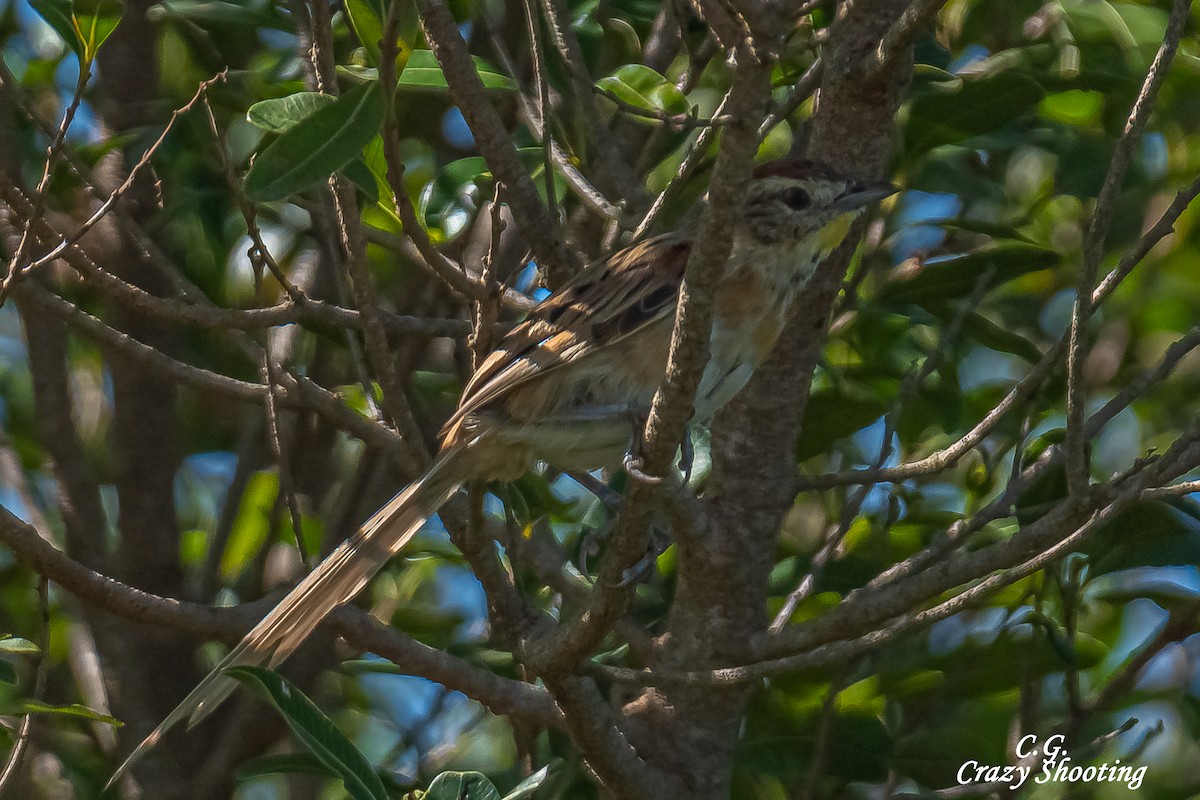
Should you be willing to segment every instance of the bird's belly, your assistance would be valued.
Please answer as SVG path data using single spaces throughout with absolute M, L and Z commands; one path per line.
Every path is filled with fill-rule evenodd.
M 731 325 L 719 321 L 714 325 L 710 347 L 711 356 L 699 383 L 695 402 L 697 421 L 705 421 L 730 400 L 743 388 L 775 342 L 782 327 L 782 317 L 771 313 L 748 319 L 745 324 Z

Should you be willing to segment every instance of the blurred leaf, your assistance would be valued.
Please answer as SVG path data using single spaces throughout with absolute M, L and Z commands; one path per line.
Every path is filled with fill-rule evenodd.
M 59 36 L 70 49 L 80 58 L 84 58 L 84 43 L 75 22 L 71 0 L 29 0 L 29 5 Z
M 652 69 L 641 64 L 626 64 L 610 75 L 596 82 L 596 86 L 636 108 L 652 112 L 661 112 L 673 115 L 687 114 L 688 110 L 687 100 L 674 84 Z M 631 119 L 651 122 L 651 120 L 633 115 Z
M 1053 250 L 1018 242 L 1004 242 L 966 254 L 953 256 L 923 265 L 915 274 L 899 276 L 882 288 L 877 298 L 879 302 L 890 304 L 922 304 L 966 297 L 972 294 L 982 278 L 989 270 L 994 270 L 987 284 L 989 290 L 1027 273 L 1051 267 L 1059 263 L 1061 255 Z
M 360 157 L 352 160 L 342 168 L 341 173 L 355 185 L 369 202 L 373 204 L 378 202 L 380 198 L 380 192 L 376 177 L 365 161 Z
M 147 19 L 153 23 L 172 18 L 188 20 L 203 24 L 216 24 L 250 26 L 261 26 L 280 29 L 286 26 L 289 30 L 293 23 L 291 19 L 276 11 L 275 3 L 261 4 L 225 2 L 218 0 L 166 0 L 149 8 L 146 13 Z
M 540 786 L 549 778 L 551 771 L 562 762 L 556 759 L 522 781 L 501 799 L 504 800 L 522 800 L 533 795 Z
M 15 667 L 9 662 L 4 660 L 0 660 L 0 682 L 14 685 L 18 682 L 18 678 Z
M 247 110 L 246 118 L 249 123 L 269 133 L 282 134 L 323 107 L 333 105 L 337 100 L 336 96 L 324 93 L 304 91 L 278 98 L 267 99 L 254 104 Z
M 353 159 L 378 133 L 383 121 L 384 101 L 376 83 L 366 83 L 348 90 L 333 103 L 320 108 L 294 125 L 259 154 L 246 177 L 245 190 L 250 199 L 261 202 L 282 199 L 327 177 Z
M 1003 127 L 1037 106 L 1046 92 L 1038 82 L 1024 73 L 1009 70 L 986 78 L 964 81 L 959 88 L 923 94 L 913 101 L 905 131 L 905 143 L 910 154 L 920 154 L 940 145 L 964 142 L 971 138 Z
M 220 563 L 221 577 L 229 582 L 241 573 L 265 544 L 270 534 L 270 518 L 278 493 L 278 474 L 268 471 L 260 471 L 251 476 L 243 493 L 236 517 Z
M 412 50 L 403 72 L 398 76 L 397 89 L 445 89 L 449 87 L 432 50 Z M 486 89 L 495 90 L 512 90 L 516 88 L 516 83 L 480 57 L 472 56 L 476 72 Z M 361 69 L 351 71 L 358 77 L 372 80 L 377 79 L 377 71 L 370 69 Z
M 354 31 L 365 50 L 371 65 L 377 67 L 380 59 L 380 45 L 383 33 L 383 20 L 386 12 L 381 0 L 345 0 L 344 5 L 347 16 Z
M 74 717 L 103 723 L 117 727 L 122 727 L 124 723 L 113 717 L 94 710 L 80 704 L 56 705 L 49 704 L 36 700 L 24 700 L 20 706 L 23 713 L 47 714 Z
M 813 391 L 809 398 L 797 447 L 797 460 L 804 460 L 820 454 L 828 453 L 833 443 L 854 433 L 877 420 L 888 409 L 889 403 L 887 399 L 868 390 L 854 387 L 829 387 Z
M 40 651 L 38 645 L 27 639 L 9 634 L 4 634 L 0 636 L 0 654 L 37 655 Z
M 388 800 L 388 795 L 375 769 L 345 735 L 293 684 L 270 670 L 252 666 L 239 666 L 227 670 L 227 674 L 252 688 L 270 702 L 305 746 L 326 766 L 341 778 L 348 794 L 355 800 Z
M 1077 633 L 1072 644 L 1055 625 L 1054 636 L 1047 634 L 1048 627 L 1044 624 L 1035 630 L 1009 626 L 1000 631 L 992 641 L 988 641 L 988 634 L 982 630 L 949 653 L 926 656 L 922 663 L 923 668 L 936 670 L 945 674 L 947 680 L 936 690 L 948 697 L 961 698 L 1018 688 L 1023 680 L 1064 671 L 1068 668 L 1088 669 L 1101 663 L 1109 648 L 1102 642 L 1086 634 Z
M 1195 565 L 1200 562 L 1200 520 L 1179 505 L 1190 502 L 1186 500 L 1147 500 L 1136 502 L 1110 522 L 1101 527 L 1085 546 L 1084 552 L 1090 555 L 1089 574 L 1093 576 L 1136 567 L 1173 566 Z
M 448 771 L 440 774 L 432 782 L 422 800 L 501 800 L 499 793 L 491 782 L 479 772 L 458 772 Z
M 84 60 L 89 62 L 94 60 L 97 52 L 120 23 L 124 4 L 115 0 L 74 0 L 74 21 L 84 48 Z
M 314 754 L 306 752 L 299 753 L 276 754 L 257 757 L 243 764 L 237 771 L 236 779 L 238 783 L 274 774 L 304 774 L 332 778 L 341 778 L 340 774 L 328 766 Z
M 964 329 L 969 336 L 985 346 L 996 351 L 1015 355 L 1032 364 L 1039 362 L 1042 356 L 1040 349 L 1032 342 L 1024 337 L 995 323 L 979 313 L 972 311 L 966 316 Z

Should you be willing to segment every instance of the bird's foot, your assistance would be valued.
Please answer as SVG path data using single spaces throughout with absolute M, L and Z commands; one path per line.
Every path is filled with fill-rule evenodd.
M 622 464 L 624 469 L 631 479 L 650 485 L 657 485 L 662 483 L 662 477 L 650 474 L 645 469 L 644 459 L 641 454 L 644 446 L 644 432 L 646 423 L 649 416 L 649 408 L 635 408 L 631 410 L 633 429 L 633 435 L 630 449 L 624 456 Z
M 616 587 L 621 588 L 645 582 L 651 576 L 658 557 L 662 555 L 670 544 L 670 538 L 666 532 L 652 525 L 650 532 L 650 540 L 645 554 L 634 564 L 624 570 Z

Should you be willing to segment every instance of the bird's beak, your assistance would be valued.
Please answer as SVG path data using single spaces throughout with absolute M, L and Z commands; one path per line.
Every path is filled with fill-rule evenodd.
M 848 211 L 856 209 L 887 197 L 899 191 L 899 187 L 886 182 L 864 182 L 855 182 L 833 202 L 834 208 L 841 211 Z

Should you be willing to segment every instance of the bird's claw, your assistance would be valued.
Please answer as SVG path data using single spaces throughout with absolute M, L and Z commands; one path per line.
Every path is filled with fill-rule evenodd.
M 656 485 L 661 484 L 663 480 L 661 477 L 650 474 L 644 470 L 644 462 L 641 456 L 635 455 L 631 452 L 627 452 L 623 459 L 623 468 L 631 478 L 640 482 L 651 485 Z
M 685 429 L 684 436 L 680 444 L 680 457 L 678 465 L 683 474 L 682 486 L 686 486 L 690 483 L 694 461 L 695 453 L 692 441 L 690 424 Z
M 658 558 L 667 548 L 670 542 L 669 537 L 662 531 L 652 526 L 650 540 L 645 554 L 635 563 L 623 571 L 620 580 L 616 583 L 617 588 L 624 588 L 647 580 Z

